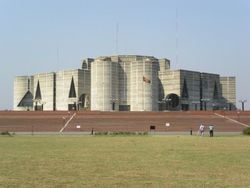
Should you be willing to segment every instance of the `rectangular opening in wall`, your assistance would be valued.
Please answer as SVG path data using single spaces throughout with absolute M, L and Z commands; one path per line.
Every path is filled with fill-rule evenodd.
M 119 111 L 130 111 L 130 105 L 119 105 Z
M 77 110 L 76 106 L 77 108 L 76 103 L 73 104 L 68 104 L 68 109 L 69 111 L 73 111 Z
M 182 104 L 181 107 L 183 111 L 188 111 L 189 109 L 189 105 L 187 104 Z
M 35 105 L 35 109 L 34 107 L 35 111 L 43 111 L 43 105 Z

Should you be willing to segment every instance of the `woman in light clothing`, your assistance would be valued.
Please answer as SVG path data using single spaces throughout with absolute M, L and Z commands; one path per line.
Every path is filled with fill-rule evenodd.
M 202 123 L 199 128 L 200 135 L 203 136 L 204 136 L 205 127 Z

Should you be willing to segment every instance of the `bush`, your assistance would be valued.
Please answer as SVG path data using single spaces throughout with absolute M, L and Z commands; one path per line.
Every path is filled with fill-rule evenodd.
M 148 132 L 139 132 L 138 135 L 148 135 Z
M 98 135 L 108 135 L 108 132 L 96 132 L 93 134 Z
M 125 132 L 119 131 L 121 132 L 95 132 L 94 135 L 100 135 L 98 136 L 103 135 L 119 136 L 125 136 L 140 135 L 148 135 L 148 132 Z
M 128 132 L 112 132 L 109 134 L 114 136 L 119 135 L 131 135 L 136 133 Z
M 4 131 L 0 133 L 2 134 L 0 135 L 5 135 L 12 136 L 10 132 L 8 131 Z
M 243 131 L 243 134 L 246 135 L 250 135 L 250 127 L 247 127 L 249 128 L 245 128 Z
M 148 135 L 148 132 L 143 132 L 143 135 Z

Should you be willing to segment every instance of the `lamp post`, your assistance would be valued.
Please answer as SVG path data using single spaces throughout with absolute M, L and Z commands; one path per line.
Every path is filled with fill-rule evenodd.
M 115 109 L 116 103 L 120 100 L 118 99 L 112 98 L 111 100 L 112 110 L 115 111 Z
M 238 101 L 241 103 L 242 111 L 244 111 L 245 102 L 246 104 L 247 100 L 245 99 L 241 100 Z
M 214 102 L 212 105 L 213 109 L 212 108 L 213 112 L 215 110 L 215 106 L 216 106 Z
M 191 103 L 195 105 L 195 110 L 196 112 L 198 108 L 198 104 L 200 104 L 200 102 L 198 101 L 194 101 Z
M 240 119 L 240 112 L 241 111 L 237 110 L 237 120 L 239 123 Z
M 161 105 L 162 111 L 165 107 L 166 109 L 166 105 L 167 105 L 167 109 L 165 110 L 169 110 L 169 103 L 173 100 L 169 98 L 164 98 L 161 100 L 157 102 L 160 104 L 166 104 L 163 106 L 165 106 L 163 109 Z
M 44 108 L 44 105 L 47 103 L 45 101 L 41 101 L 42 107 L 42 112 Z
M 35 112 L 37 109 L 38 100 L 36 99 L 32 99 L 34 108 Z
M 167 109 L 169 112 L 169 103 L 173 100 L 169 98 L 165 98 L 165 102 L 167 105 Z
M 159 105 L 159 110 L 162 111 L 163 111 L 163 105 L 161 104 L 164 104 L 164 99 L 158 101 Z
M 66 121 L 66 117 L 63 116 L 62 119 L 62 128 L 64 126 Z
M 82 101 L 78 100 L 77 107 L 78 111 L 80 111 L 80 105 L 82 108 Z
M 33 101 L 35 104 L 35 111 L 40 110 L 44 111 L 43 110 L 43 108 L 46 103 L 47 102 L 40 100 L 42 99 L 33 99 Z M 38 107 L 39 103 L 42 107 L 42 110 L 41 108 L 39 109 Z
M 78 101 L 79 103 L 78 97 L 72 97 L 74 98 L 69 98 L 68 101 L 68 110 L 71 111 L 77 111 Z
M 224 116 L 225 118 L 225 113 L 227 108 L 225 107 L 223 108 Z
M 207 108 L 207 102 L 209 102 L 211 100 L 207 98 L 203 98 L 200 100 L 202 104 L 203 101 L 204 103 L 204 109 L 206 112 Z

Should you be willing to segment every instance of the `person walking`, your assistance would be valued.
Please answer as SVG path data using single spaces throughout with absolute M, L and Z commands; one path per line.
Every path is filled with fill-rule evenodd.
M 210 137 L 213 137 L 214 133 L 214 126 L 213 125 L 209 125 L 209 133 Z
M 205 127 L 202 123 L 199 128 L 200 135 L 203 136 L 204 136 Z

